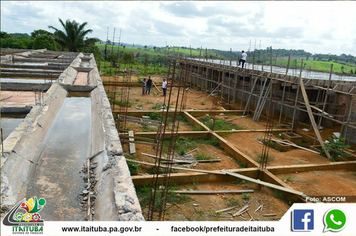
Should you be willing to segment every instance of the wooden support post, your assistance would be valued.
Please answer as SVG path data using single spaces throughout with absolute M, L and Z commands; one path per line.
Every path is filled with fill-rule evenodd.
M 293 123 L 295 123 L 297 106 L 299 94 L 300 86 L 300 81 L 299 79 L 298 86 L 296 96 L 295 98 L 294 109 L 292 120 L 292 123 L 291 130 L 294 131 L 295 124 Z M 302 76 L 301 78 L 302 71 L 302 67 L 301 66 L 300 71 L 299 77 L 301 80 Z
M 307 111 L 311 122 L 315 133 L 317 137 L 319 142 L 323 148 L 325 147 L 324 142 L 321 136 L 318 128 L 316 124 L 315 119 L 310 106 L 309 104 L 309 100 L 304 86 L 303 80 L 301 76 L 299 76 L 299 81 L 300 89 L 301 89 L 305 104 L 306 104 Z M 331 157 L 328 151 L 324 149 L 326 155 L 330 160 L 331 158 Z M 302 68 L 303 63 L 303 59 L 301 65 Z
M 280 112 L 279 120 L 279 124 L 281 124 L 281 120 L 283 111 L 284 101 L 285 96 L 286 82 L 287 77 L 290 63 L 290 56 L 289 54 L 287 65 L 286 71 L 284 79 L 283 89 L 282 98 Z
M 330 72 L 329 77 L 327 89 L 325 93 L 325 95 L 322 111 L 321 110 L 322 115 L 319 119 L 318 125 L 317 127 L 318 131 L 321 125 L 322 121 L 322 120 L 324 116 L 324 113 L 325 109 L 328 96 L 329 89 L 330 89 L 332 75 L 333 65 L 332 63 L 330 67 Z M 316 139 L 315 137 L 313 145 L 315 145 L 316 141 Z
M 263 83 L 262 89 L 260 89 L 260 93 L 259 97 L 255 110 L 253 118 L 254 121 L 256 114 L 256 113 L 259 108 L 263 94 L 264 91 L 268 80 L 268 78 L 266 77 Z
M 134 132 L 132 131 L 127 132 L 129 133 L 129 138 L 130 136 L 129 141 L 130 141 L 129 145 L 129 149 L 131 155 L 132 154 L 136 153 L 135 144 L 134 142 L 133 144 L 134 138 L 133 139 L 134 135 Z
M 248 108 L 249 104 L 250 103 L 254 88 L 255 88 L 258 78 L 256 78 L 251 89 L 251 91 L 249 95 L 248 99 L 245 105 L 244 112 L 243 110 L 243 115 L 244 117 Z

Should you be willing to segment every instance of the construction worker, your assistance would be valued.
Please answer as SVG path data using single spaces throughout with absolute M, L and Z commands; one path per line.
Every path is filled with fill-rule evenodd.
M 247 54 L 243 51 L 245 50 L 242 50 L 242 54 L 239 60 L 239 64 L 238 65 L 239 67 L 242 62 L 242 68 L 244 68 L 244 65 L 246 61 L 247 57 Z

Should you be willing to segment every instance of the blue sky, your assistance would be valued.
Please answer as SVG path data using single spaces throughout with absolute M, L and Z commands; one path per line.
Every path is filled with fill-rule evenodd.
M 182 2 L 160 1 L 35 1 L 1 1 L 1 30 L 11 33 L 19 32 L 30 33 L 36 29 L 43 29 L 48 30 L 48 25 L 60 26 L 57 18 L 75 20 L 81 23 L 88 22 L 88 28 L 95 30 L 91 36 L 105 40 L 109 26 L 109 39 L 113 40 L 113 29 L 116 28 L 115 42 L 118 41 L 120 29 L 122 29 L 121 42 L 148 45 L 163 46 L 168 45 L 193 47 L 214 48 L 225 50 L 232 49 L 236 51 L 252 49 L 259 48 L 261 41 L 261 48 L 269 47 L 291 49 L 302 49 L 314 53 L 351 54 L 356 56 L 356 28 L 354 24 L 356 20 L 356 1 L 291 1 L 285 2 L 277 1 L 264 1 L 260 2 L 248 1 L 244 2 L 240 1 L 190 1 Z

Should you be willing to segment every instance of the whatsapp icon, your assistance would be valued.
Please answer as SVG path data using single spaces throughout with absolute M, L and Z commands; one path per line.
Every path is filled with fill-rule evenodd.
M 331 209 L 327 211 L 324 216 L 324 226 L 325 224 L 324 232 L 328 231 L 337 232 L 343 230 L 343 229 L 346 225 L 346 216 L 343 211 L 342 211 L 338 209 Z

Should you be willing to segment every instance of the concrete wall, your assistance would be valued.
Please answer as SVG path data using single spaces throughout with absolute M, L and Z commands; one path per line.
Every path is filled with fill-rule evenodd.
M 100 220 L 118 220 L 122 221 L 135 220 L 144 220 L 128 168 L 126 163 L 118 133 L 116 129 L 109 102 L 98 71 L 95 64 L 92 75 L 97 87 L 91 94 L 92 100 L 92 115 L 93 119 L 92 128 L 92 155 L 102 150 L 105 151 L 92 160 L 100 164 L 96 169 L 98 182 L 96 186 L 98 194 L 95 205 L 96 212 L 95 219 Z
M 31 178 L 32 170 L 35 168 L 37 160 L 35 155 L 40 144 L 57 113 L 62 104 L 67 93 L 67 91 L 57 84 L 54 84 L 47 92 L 44 96 L 44 104 L 34 106 L 30 113 L 26 117 L 22 123 L 11 133 L 4 143 L 4 152 L 6 153 L 5 157 L 1 157 L 1 200 L 3 206 L 12 206 L 22 199 L 26 193 L 28 180 Z

